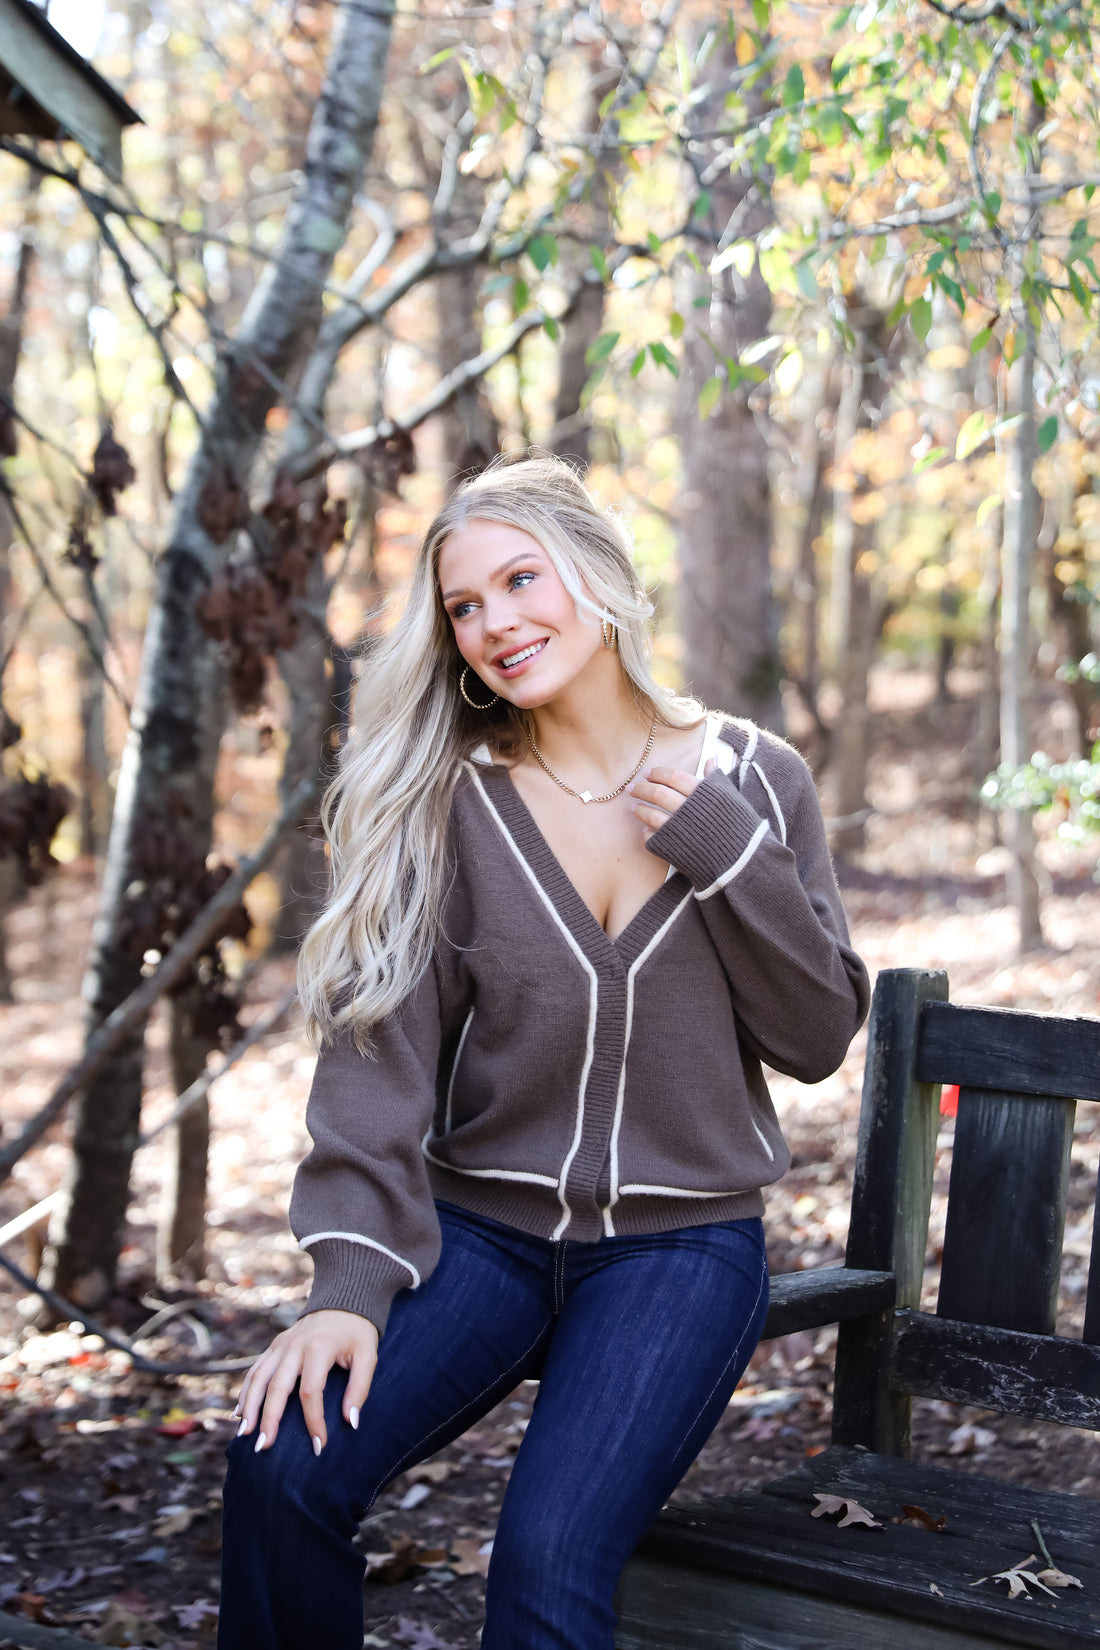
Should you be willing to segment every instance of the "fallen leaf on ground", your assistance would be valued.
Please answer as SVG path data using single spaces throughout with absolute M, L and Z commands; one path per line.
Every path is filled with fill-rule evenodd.
M 393 1639 L 395 1644 L 407 1647 L 411 1650 L 453 1650 L 453 1645 L 439 1638 L 430 1626 L 412 1621 L 408 1618 L 400 1617 L 398 1621 L 398 1627 Z
M 197 1509 L 186 1506 L 169 1506 L 160 1510 L 162 1514 L 152 1526 L 152 1533 L 161 1537 L 169 1536 L 186 1532 L 194 1521 L 203 1515 L 204 1509 Z
M 186 1628 L 202 1626 L 205 1615 L 218 1616 L 218 1605 L 206 1599 L 199 1599 L 187 1605 L 173 1607 L 180 1626 Z
M 94 1642 L 101 1645 L 115 1647 L 160 1646 L 166 1643 L 166 1636 L 145 1614 L 134 1611 L 116 1599 L 108 1607 L 94 1635 Z
M 991 1430 L 968 1422 L 954 1429 L 949 1436 L 949 1454 L 954 1455 L 970 1454 L 977 1450 L 991 1447 L 996 1442 L 997 1434 Z
M 413 1466 L 403 1475 L 410 1484 L 421 1482 L 437 1484 L 462 1471 L 457 1464 L 449 1461 L 430 1461 Z
M 400 1500 L 399 1505 L 402 1510 L 408 1510 L 415 1507 L 432 1494 L 432 1488 L 430 1484 L 419 1482 L 412 1485 Z
M 986 1581 L 1005 1581 L 1009 1588 L 1009 1601 L 1021 1597 L 1030 1601 L 1034 1597 L 1028 1588 L 1033 1586 L 1053 1597 L 1055 1596 L 1050 1587 L 1040 1580 L 1038 1575 L 1026 1567 L 1037 1562 L 1037 1555 L 1031 1554 L 1027 1558 L 1004 1570 L 989 1576 L 980 1578 L 970 1585 L 977 1586 Z
M 946 1524 L 946 1514 L 932 1515 L 918 1505 L 903 1505 L 903 1517 L 896 1521 L 903 1525 L 923 1528 L 931 1532 L 937 1533 L 943 1530 Z
M 387 1552 L 369 1552 L 365 1554 L 367 1566 L 365 1580 L 369 1582 L 393 1583 L 403 1580 L 412 1569 L 447 1564 L 447 1554 L 444 1548 L 423 1549 L 415 1539 L 406 1535 L 391 1536 L 391 1550 Z
M 930 1591 L 934 1594 L 940 1597 L 944 1597 L 945 1596 L 942 1591 L 934 1582 L 930 1582 L 929 1585 Z
M 487 1576 L 491 1554 L 492 1541 L 482 1541 L 477 1538 L 469 1538 L 459 1537 L 450 1542 L 450 1550 L 455 1556 L 450 1566 L 456 1575 L 474 1575 Z
M 884 1526 L 856 1501 L 850 1498 L 815 1492 L 814 1498 L 820 1504 L 812 1511 L 811 1516 L 818 1517 L 843 1511 L 844 1515 L 839 1521 L 838 1528 L 857 1524 L 873 1528 L 880 1528 Z
M 1083 1588 L 1083 1583 L 1079 1578 L 1065 1573 L 1055 1567 L 1049 1567 L 1037 1573 L 1037 1581 L 1053 1588 L 1065 1589 L 1070 1587 Z

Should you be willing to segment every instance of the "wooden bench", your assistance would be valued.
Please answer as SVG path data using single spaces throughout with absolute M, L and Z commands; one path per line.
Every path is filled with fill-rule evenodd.
M 913 1463 L 908 1459 L 911 1395 L 945 1399 L 1077 1427 L 1100 1429 L 1100 1217 L 1095 1226 L 1082 1339 L 1054 1333 L 1075 1102 L 1100 1100 L 1100 1021 L 950 1005 L 944 973 L 891 969 L 879 976 L 871 1013 L 846 1265 L 774 1278 L 767 1337 L 838 1321 L 832 1447 L 763 1491 L 664 1509 L 640 1543 L 617 1592 L 619 1650 L 987 1650 L 991 1644 L 1046 1647 L 1100 1646 L 1100 1502 L 1029 1489 L 992 1478 Z M 941 1086 L 945 1082 L 960 1084 L 937 1312 L 920 1310 Z M 1035 1523 L 1056 1565 L 1084 1585 L 1011 1599 L 1005 1582 L 974 1583 L 1040 1552 Z M 877 1530 L 812 1516 L 817 1493 L 853 1498 L 884 1524 Z M 896 1522 L 907 1504 L 946 1519 L 940 1532 Z

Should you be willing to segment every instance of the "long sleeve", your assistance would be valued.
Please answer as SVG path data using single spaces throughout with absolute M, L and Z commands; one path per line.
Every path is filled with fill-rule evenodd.
M 649 840 L 646 847 L 687 875 L 728 978 L 743 1040 L 767 1064 L 804 1082 L 817 1082 L 837 1069 L 868 1009 L 869 985 L 866 969 L 851 945 L 827 846 L 823 819 L 810 771 L 794 748 L 770 739 L 758 746 L 759 761 L 741 760 L 738 778 L 716 769 L 703 780 Z
M 394 1294 L 402 1287 L 415 1286 L 432 1271 L 440 1254 L 440 1233 L 420 1144 L 432 1121 L 441 1037 L 439 994 L 435 970 L 430 966 L 406 1001 L 374 1029 L 371 1055 L 361 1056 L 348 1034 L 342 1034 L 318 1056 L 305 1117 L 314 1146 L 296 1172 L 289 1211 L 292 1231 L 314 1260 L 314 1282 L 303 1314 L 333 1307 L 369 1317 L 383 1333 Z

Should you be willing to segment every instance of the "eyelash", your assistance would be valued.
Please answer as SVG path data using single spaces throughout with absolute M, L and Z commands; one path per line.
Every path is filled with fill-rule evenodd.
M 521 578 L 528 579 L 534 579 L 537 575 L 534 571 L 518 570 L 510 575 L 507 582 L 510 589 L 515 587 L 514 581 Z M 459 621 L 467 615 L 462 610 L 472 605 L 466 601 L 455 604 L 449 611 L 453 620 Z

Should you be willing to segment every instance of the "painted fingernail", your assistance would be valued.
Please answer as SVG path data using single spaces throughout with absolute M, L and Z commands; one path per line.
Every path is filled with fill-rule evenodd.
M 322 1443 L 320 1437 L 315 1434 L 312 1438 L 313 1447 L 315 1456 L 319 1457 L 322 1451 Z
M 247 1427 L 247 1419 L 242 1417 L 236 1436 L 239 1437 L 244 1433 Z
M 266 1434 L 261 1432 L 258 1437 L 253 1451 L 257 1453 L 262 1450 L 266 1442 Z
M 349 1412 L 349 1420 L 353 1429 L 357 1430 L 359 1425 L 359 1408 L 356 1406 L 352 1406 Z

